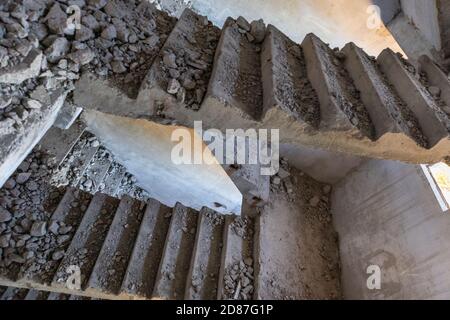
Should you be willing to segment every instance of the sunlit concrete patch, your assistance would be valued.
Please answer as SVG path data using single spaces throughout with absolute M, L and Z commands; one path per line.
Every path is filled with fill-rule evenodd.
M 443 199 L 445 203 L 447 210 L 450 206 L 450 167 L 444 163 L 438 163 L 428 167 L 434 180 Z
M 242 197 L 241 193 L 203 142 L 192 129 L 175 126 L 168 126 L 141 119 L 133 119 L 124 117 L 109 115 L 97 111 L 87 110 L 83 116 L 89 128 L 114 155 L 118 162 L 125 166 L 129 172 L 137 178 L 137 184 L 148 192 L 150 196 L 171 207 L 175 206 L 176 200 L 186 206 L 199 210 L 203 207 L 208 207 L 224 214 L 241 214 Z M 192 150 L 191 157 L 198 156 L 199 149 L 194 146 L 201 145 L 203 161 L 199 164 L 176 164 L 172 158 L 172 150 L 178 145 L 180 141 L 172 141 L 172 135 L 176 129 L 183 129 L 190 133 Z

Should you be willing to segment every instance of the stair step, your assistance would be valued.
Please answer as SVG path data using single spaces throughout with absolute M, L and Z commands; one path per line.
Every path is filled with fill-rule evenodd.
M 186 281 L 188 274 L 193 250 L 195 242 L 195 238 L 197 219 L 197 213 L 177 203 L 173 211 L 169 229 L 167 236 L 163 253 L 157 276 L 153 294 L 153 298 L 164 299 L 183 299 L 185 292 Z
M 305 129 L 318 128 L 320 121 L 320 107 L 317 95 L 307 77 L 306 64 L 302 48 L 275 27 L 272 25 L 267 26 L 267 34 L 263 44 L 261 56 L 262 70 L 262 77 L 264 97 L 264 115 L 273 108 L 279 108 L 293 117 L 303 125 Z
M 377 139 L 388 133 L 403 133 L 410 137 L 419 145 L 425 147 L 427 146 L 427 141 L 421 130 L 418 122 L 416 118 L 403 101 L 399 98 L 397 94 L 379 69 L 375 58 L 371 58 L 361 49 L 352 43 L 348 43 L 341 52 L 345 55 L 345 65 L 354 82 L 355 86 L 361 93 L 361 98 L 366 106 L 376 130 L 376 137 Z
M 234 19 L 228 18 L 225 22 L 217 49 L 212 73 L 208 88 L 207 95 L 201 108 L 209 108 L 217 105 L 217 110 L 215 109 L 217 121 L 222 121 L 223 116 L 228 117 L 236 117 L 236 128 L 241 128 L 240 122 L 244 120 L 258 121 L 261 118 L 263 106 L 263 96 L 261 74 L 261 45 L 250 42 L 245 35 L 240 32 L 239 27 Z M 233 109 L 225 108 L 232 105 Z
M 334 130 L 354 132 L 355 137 L 359 133 L 359 135 L 374 140 L 375 130 L 365 107 L 359 97 L 359 95 L 342 62 L 334 52 L 323 42 L 313 34 L 308 34 L 303 41 L 302 46 L 306 60 L 308 77 L 319 98 L 321 111 L 321 127 L 334 129 Z
M 450 115 L 450 81 L 447 75 L 427 56 L 422 56 L 419 60 L 419 71 L 424 73 L 426 75 L 429 85 L 440 89 L 440 94 L 438 95 L 440 99 L 443 103 L 443 111 Z
M 69 184 L 73 186 L 77 186 L 81 178 L 85 172 L 94 156 L 99 148 L 99 144 L 95 143 L 95 138 L 90 133 L 85 132 L 74 146 L 58 168 L 57 172 L 52 179 L 52 184 L 58 186 L 64 186 Z
M 415 115 L 421 127 L 424 134 L 428 139 L 429 147 L 433 147 L 439 143 L 443 139 L 447 139 L 450 131 L 450 117 L 443 112 L 437 105 L 430 95 L 419 81 L 415 77 L 412 70 L 410 71 L 406 68 L 414 68 L 411 66 L 406 66 L 399 56 L 389 49 L 385 49 L 378 58 L 378 62 L 382 70 L 394 87 L 402 100 L 406 102 L 409 108 Z
M 69 276 L 75 272 L 75 268 L 79 268 L 80 274 L 83 275 L 81 279 L 81 288 L 84 288 L 93 268 L 99 254 L 115 213 L 119 204 L 119 200 L 111 198 L 103 194 L 96 194 L 91 201 L 75 234 L 70 245 L 66 251 L 65 256 L 60 264 L 52 283 L 52 287 L 57 288 L 73 293 L 73 289 L 67 288 L 66 282 Z
M 70 296 L 71 295 L 64 294 L 53 292 L 52 292 L 48 295 L 47 300 L 69 300 Z
M 143 213 L 141 206 L 142 204 L 128 197 L 124 197 L 120 203 L 101 250 L 89 279 L 86 291 L 88 293 L 94 294 L 98 296 L 104 294 L 105 296 L 118 294 L 121 287 L 122 282 L 136 237 L 142 219 Z
M 14 172 L 18 166 L 39 142 L 45 134 L 51 127 L 54 122 L 67 94 L 66 90 L 58 89 L 48 96 L 50 102 L 42 107 L 38 110 L 32 110 L 26 119 L 22 121 L 19 118 L 17 124 L 21 124 L 17 131 L 12 125 L 2 121 L 1 126 L 0 144 L 2 147 L 0 150 L 0 186 L 2 186 Z
M 77 122 L 67 130 L 63 130 L 54 126 L 49 129 L 46 134 L 40 142 L 41 147 L 54 157 L 56 163 L 58 167 L 67 156 L 85 131 L 85 127 L 81 122 Z
M 126 173 L 126 168 L 116 162 L 113 162 L 111 166 L 109 168 L 103 183 L 101 184 L 105 186 L 104 189 L 100 188 L 100 191 L 111 196 L 116 197 L 117 197 L 119 188 L 124 177 Z
M 217 296 L 218 282 L 220 269 L 221 255 L 223 244 L 222 240 L 224 228 L 224 217 L 215 213 L 211 210 L 206 208 L 200 211 L 196 237 L 195 244 L 192 257 L 191 266 L 187 279 L 185 298 L 189 300 L 214 300 Z
M 68 300 L 81 300 L 79 301 L 88 300 L 93 300 L 92 298 L 83 296 L 71 295 Z
M 49 293 L 49 292 L 35 290 L 33 289 L 29 290 L 28 291 L 28 292 L 24 299 L 25 300 L 47 300 Z
M 2 301 L 9 300 L 23 300 L 26 296 L 29 290 L 21 288 L 8 287 L 2 295 L 1 294 L 0 300 L 4 300 Z
M 150 103 L 151 108 L 156 111 L 156 103 L 168 102 L 181 108 L 191 108 L 198 109 L 206 89 L 211 72 L 213 59 L 215 50 L 220 33 L 220 29 L 212 25 L 207 18 L 199 15 L 187 8 L 183 12 L 151 67 L 141 87 L 137 101 L 141 104 L 147 106 L 146 102 Z M 170 79 L 176 79 L 184 89 L 180 89 L 178 96 L 167 92 Z
M 121 295 L 127 295 L 132 298 L 151 298 L 152 293 L 154 286 L 159 265 L 163 253 L 164 245 L 169 227 L 170 221 L 170 217 L 172 209 L 165 206 L 154 200 L 149 200 L 134 247 L 122 285 Z
M 76 229 L 79 224 L 88 205 L 92 197 L 91 195 L 79 191 L 69 187 L 46 225 L 47 233 L 50 233 L 54 236 L 53 243 L 50 247 L 50 253 L 46 259 L 46 263 L 38 268 L 34 268 L 33 264 L 19 273 L 17 281 L 22 285 L 27 286 L 45 286 L 51 282 L 54 274 L 58 268 L 59 264 L 59 259 L 53 259 L 53 254 L 60 252 L 64 253 L 71 241 Z M 65 227 L 64 234 L 54 235 L 51 226 L 55 224 L 58 231 Z
M 98 191 L 102 183 L 108 172 L 108 170 L 111 166 L 112 162 L 112 157 L 110 153 L 106 150 L 104 148 L 100 147 L 95 154 L 82 177 L 79 182 L 78 188 L 86 192 L 94 194 Z
M 253 255 L 253 232 L 254 224 L 252 219 L 247 218 L 227 216 L 225 219 L 224 238 L 224 245 L 222 251 L 218 290 L 218 294 L 217 299 L 223 299 L 227 300 L 234 299 L 241 299 L 245 300 L 252 299 L 254 290 L 253 277 L 254 268 Z

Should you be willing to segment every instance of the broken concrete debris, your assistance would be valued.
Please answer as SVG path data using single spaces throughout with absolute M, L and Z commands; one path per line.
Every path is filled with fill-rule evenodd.
M 60 226 L 56 227 L 56 221 L 50 222 L 50 218 L 57 202 L 62 196 L 57 189 L 49 186 L 48 181 L 53 171 L 54 163 L 51 157 L 36 150 L 27 157 L 7 183 L 0 191 L 0 249 L 0 273 L 4 275 L 15 273 L 25 274 L 29 272 L 43 271 L 52 264 L 52 259 L 48 260 L 47 257 L 59 258 L 63 249 L 67 244 L 68 239 L 64 242 L 58 241 L 58 235 L 70 232 L 71 228 L 64 230 Z

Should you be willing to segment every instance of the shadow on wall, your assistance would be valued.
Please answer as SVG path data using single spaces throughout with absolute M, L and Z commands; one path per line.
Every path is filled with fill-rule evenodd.
M 388 47 L 397 52 L 403 52 L 388 30 L 382 24 L 375 28 L 367 28 L 373 21 L 374 13 L 370 6 L 374 3 L 370 0 L 287 0 L 283 1 L 273 0 L 251 0 L 247 1 L 235 0 L 191 0 L 192 8 L 201 14 L 206 15 L 217 25 L 222 26 L 228 16 L 237 17 L 242 14 L 247 20 L 256 20 L 262 18 L 268 24 L 272 24 L 276 26 L 294 40 L 298 42 L 302 41 L 306 34 L 313 32 L 334 47 L 342 47 L 349 42 L 354 42 L 372 55 L 377 55 L 384 49 Z

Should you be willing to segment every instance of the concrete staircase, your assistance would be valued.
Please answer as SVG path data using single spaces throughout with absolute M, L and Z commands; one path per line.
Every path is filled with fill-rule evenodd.
M 450 107 L 450 81 L 437 65 L 425 58 L 420 60 L 420 65 L 417 69 L 387 48 L 376 60 L 351 43 L 341 50 L 332 49 L 313 34 L 308 35 L 301 44 L 295 43 L 273 25 L 266 27 L 259 22 L 248 23 L 241 17 L 236 20 L 229 17 L 221 30 L 205 18 L 186 8 L 180 19 L 168 22 L 159 12 L 158 27 L 154 31 L 161 39 L 142 67 L 150 70 L 140 70 L 133 81 L 134 85 L 144 79 L 132 95 L 120 81 L 114 82 L 84 70 L 75 84 L 74 99 L 75 105 L 123 116 L 137 118 L 158 116 L 191 127 L 196 120 L 202 120 L 204 128 L 231 129 L 280 129 L 280 142 L 361 156 L 417 163 L 430 163 L 448 160 L 449 153 Z M 0 184 L 4 183 L 24 157 L 42 137 L 54 122 L 62 106 L 67 93 L 63 88 L 50 93 L 37 87 L 30 95 L 40 101 L 46 101 L 39 110 L 33 110 L 23 124 L 23 128 L 15 132 L 1 132 L 0 162 L 1 168 Z
M 146 202 L 139 201 L 126 196 L 119 200 L 100 193 L 90 196 L 76 195 L 77 189 L 68 187 L 51 217 L 52 221 L 63 222 L 74 230 L 70 235 L 71 239 L 58 250 L 64 249 L 64 257 L 59 261 L 35 271 L 31 268 L 24 272 L 16 268 L 7 273 L 0 275 L 0 285 L 25 289 L 19 290 L 8 288 L 1 297 L 14 299 L 38 294 L 35 290 L 49 291 L 58 295 L 54 299 L 67 299 L 76 296 L 107 299 L 213 299 L 226 297 L 223 281 L 223 276 L 231 265 L 252 261 L 251 238 L 242 235 L 252 234 L 253 221 L 248 218 L 228 217 L 226 222 L 223 217 L 208 209 L 196 212 L 181 205 L 169 208 L 152 199 Z M 66 283 L 71 273 L 70 266 L 78 267 L 81 274 L 81 289 L 69 288 Z M 253 279 L 249 279 L 245 296 L 240 295 L 234 298 L 251 298 L 253 291 Z M 74 207 L 73 202 L 82 197 L 87 199 L 88 206 Z M 231 247 L 248 248 L 244 251 L 228 250 Z
M 40 291 L 32 289 L 27 289 L 11 287 L 0 287 L 0 301 L 5 301 L 28 300 L 92 300 L 91 298 L 87 297 L 71 295 L 62 294 L 54 292 Z
M 263 30 L 264 40 L 253 37 L 258 24 L 250 24 L 241 17 L 236 20 L 228 18 L 221 32 L 203 17 L 187 9 L 179 19 L 149 71 L 136 100 L 129 99 L 118 89 L 95 77 L 85 76 L 78 81 L 75 92 L 75 103 L 103 112 L 132 117 L 162 116 L 193 127 L 193 121 L 202 120 L 204 127 L 221 129 L 248 128 L 280 129 L 281 142 L 369 157 L 398 160 L 415 163 L 431 163 L 448 159 L 450 153 L 449 126 L 450 118 L 449 101 L 445 98 L 450 90 L 450 81 L 436 65 L 428 68 L 421 66 L 420 72 L 388 48 L 376 60 L 351 43 L 341 50 L 332 49 L 313 34 L 308 35 L 299 46 L 271 24 Z M 440 78 L 439 82 L 420 81 L 419 76 L 426 80 Z M 102 102 L 95 94 L 102 91 Z
M 57 187 L 66 186 L 70 186 L 89 193 L 94 194 L 101 192 L 112 197 L 121 198 L 126 195 L 139 200 L 148 200 L 147 193 L 135 184 L 136 180 L 122 165 L 115 161 L 113 155 L 101 145 L 97 138 L 86 130 L 85 126 L 81 122 L 77 122 L 67 130 L 62 130 L 55 127 L 51 128 L 38 145 L 54 157 L 56 161 L 57 169 L 54 173 L 50 183 Z

